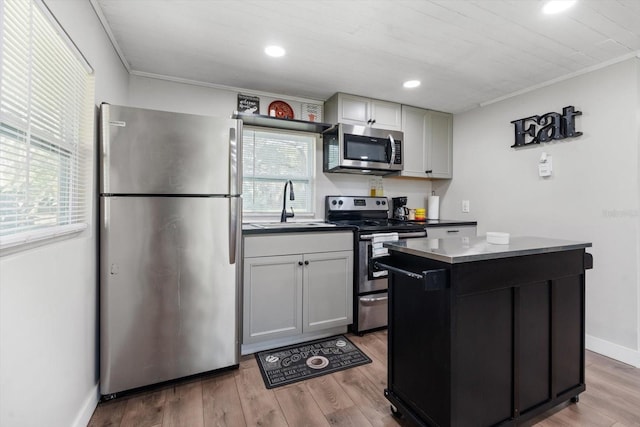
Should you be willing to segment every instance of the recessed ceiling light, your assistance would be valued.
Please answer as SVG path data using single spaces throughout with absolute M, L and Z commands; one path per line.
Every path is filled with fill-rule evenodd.
M 275 45 L 271 45 L 266 47 L 264 51 L 268 56 L 275 57 L 280 57 L 284 56 L 286 52 L 284 48 L 280 46 Z
M 403 87 L 408 88 L 415 88 L 419 86 L 420 86 L 421 82 L 418 80 L 408 80 L 410 81 L 406 81 L 403 83 Z
M 568 9 L 574 5 L 578 0 L 549 0 L 544 6 L 542 11 L 546 14 L 556 14 L 564 11 Z

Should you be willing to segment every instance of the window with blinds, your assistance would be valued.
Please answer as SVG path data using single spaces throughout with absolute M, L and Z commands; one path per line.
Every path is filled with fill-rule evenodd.
M 91 165 L 94 109 L 93 76 L 90 68 L 40 0 L 2 0 L 2 34 L 0 45 L 0 249 L 81 230 L 86 227 L 88 202 L 87 193 L 90 189 L 91 176 L 88 172 Z
M 258 130 L 245 127 L 243 133 L 243 210 L 245 214 L 279 214 L 282 210 L 284 186 L 288 179 L 292 181 L 295 197 L 294 201 L 289 201 L 289 193 L 287 190 L 287 210 L 293 207 L 295 214 L 312 214 L 314 195 L 315 136 L 311 134 L 293 133 L 271 130 Z

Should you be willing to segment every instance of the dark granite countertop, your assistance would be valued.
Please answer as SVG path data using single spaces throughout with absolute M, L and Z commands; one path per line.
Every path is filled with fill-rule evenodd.
M 351 226 L 339 226 L 331 224 L 327 224 L 323 222 L 310 220 L 310 221 L 289 222 L 285 223 L 269 222 L 263 223 L 259 222 L 249 223 L 244 223 L 242 230 L 243 235 L 249 235 L 272 234 L 281 233 L 322 232 L 352 231 L 356 229 Z

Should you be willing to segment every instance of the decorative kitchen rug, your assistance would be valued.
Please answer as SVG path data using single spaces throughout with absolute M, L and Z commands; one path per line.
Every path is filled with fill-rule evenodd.
M 269 389 L 331 373 L 372 362 L 367 356 L 342 334 L 332 337 L 260 352 L 255 354 L 266 388 Z

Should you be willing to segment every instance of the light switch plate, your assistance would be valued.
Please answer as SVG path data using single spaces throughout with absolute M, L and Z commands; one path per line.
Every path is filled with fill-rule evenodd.
M 552 175 L 553 166 L 552 165 L 552 157 L 547 155 L 545 161 L 542 161 L 538 163 L 539 175 L 541 177 L 548 177 Z
M 462 212 L 465 213 L 469 213 L 470 209 L 470 204 L 469 200 L 463 200 L 462 203 Z

